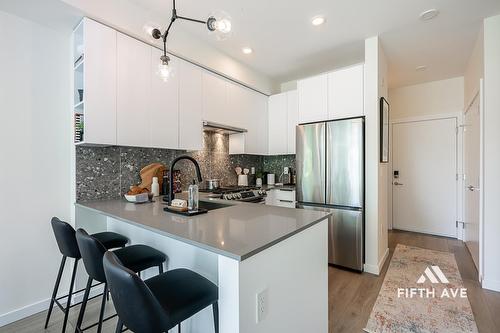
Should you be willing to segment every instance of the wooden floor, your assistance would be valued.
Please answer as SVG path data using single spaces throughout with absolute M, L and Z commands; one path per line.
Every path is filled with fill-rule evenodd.
M 375 276 L 367 273 L 359 274 L 331 267 L 329 269 L 329 333 L 341 333 L 362 332 L 367 322 L 386 273 L 390 259 L 397 244 L 409 245 L 434 250 L 451 252 L 455 254 L 456 261 L 465 286 L 468 290 L 468 295 L 478 328 L 480 333 L 500 333 L 500 293 L 488 291 L 481 288 L 478 281 L 478 275 L 471 257 L 463 242 L 449 238 L 399 231 L 390 231 L 389 236 L 389 247 L 390 253 L 380 276 Z
M 379 291 L 395 246 L 399 244 L 411 245 L 434 250 L 446 251 L 454 253 L 465 286 L 468 290 L 469 298 L 480 333 L 500 333 L 500 294 L 481 289 L 477 280 L 477 272 L 468 251 L 461 241 L 446 238 L 393 230 L 389 235 L 389 242 L 390 254 L 380 277 L 365 273 L 361 274 L 330 267 L 329 272 L 329 333 L 354 332 L 361 332 L 367 321 Z M 1 333 L 26 333 L 45 332 L 55 333 L 61 331 L 62 313 L 55 308 L 51 322 L 47 331 L 43 329 L 46 312 L 29 317 L 0 329 Z M 95 300 L 88 308 L 86 316 L 90 322 L 98 317 L 98 304 Z M 70 333 L 74 331 L 78 307 L 71 311 L 67 332 Z M 107 322 L 102 333 L 114 333 L 116 319 Z M 95 332 L 94 329 L 87 332 Z

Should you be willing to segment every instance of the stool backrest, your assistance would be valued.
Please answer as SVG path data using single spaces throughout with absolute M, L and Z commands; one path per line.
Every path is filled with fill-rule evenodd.
M 73 227 L 68 223 L 63 221 L 56 217 L 52 217 L 51 222 L 52 228 L 60 251 L 62 255 L 71 258 L 80 259 L 81 257 L 75 235 L 75 231 Z
M 83 262 L 87 272 L 90 277 L 95 280 L 101 282 L 106 282 L 102 261 L 103 256 L 106 251 L 106 249 L 102 243 L 98 240 L 90 235 L 83 229 L 78 229 L 76 232 L 76 238 Z
M 132 331 L 138 333 L 147 333 L 166 332 L 168 328 L 168 319 L 163 309 L 155 297 L 147 286 L 134 272 L 123 266 L 117 256 L 108 250 L 104 256 L 103 263 L 108 285 L 116 311 L 121 321 Z

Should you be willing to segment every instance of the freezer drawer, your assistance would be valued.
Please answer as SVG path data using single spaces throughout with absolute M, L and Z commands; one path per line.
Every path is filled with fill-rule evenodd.
M 364 236 L 363 219 L 364 215 L 362 210 L 358 210 L 336 209 L 327 207 L 309 206 L 298 203 L 297 208 L 308 209 L 333 212 L 329 219 L 328 234 L 328 263 L 359 271 L 363 271 L 364 257 Z
M 361 271 L 363 270 L 363 256 L 364 252 L 363 233 L 363 215 L 362 211 L 341 210 L 334 210 L 332 215 L 329 220 L 328 236 L 329 244 L 329 263 Z

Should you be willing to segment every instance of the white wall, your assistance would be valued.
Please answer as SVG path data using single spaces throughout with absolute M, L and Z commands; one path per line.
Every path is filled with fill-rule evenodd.
M 379 185 L 378 190 L 379 204 L 378 202 L 379 209 L 378 213 L 379 229 L 378 254 L 379 266 L 388 254 L 388 228 L 389 191 L 388 183 L 389 163 L 379 163 Z M 388 94 L 388 62 L 383 48 L 379 41 L 378 54 L 378 101 L 382 96 L 390 102 Z M 379 112 L 379 104 L 377 104 L 378 110 Z M 388 159 L 392 159 L 390 155 Z
M 365 203 L 365 271 L 375 274 L 379 274 L 388 253 L 387 232 L 387 166 L 380 164 L 379 149 L 380 136 L 379 127 L 379 97 L 387 94 L 386 82 L 387 70 L 387 62 L 379 38 L 375 36 L 365 40 L 365 75 L 364 79 L 365 99 L 364 104 L 366 120 L 365 129 L 366 168 L 365 173 L 366 184 Z
M 42 310 L 51 294 L 60 259 L 50 224 L 50 218 L 55 215 L 67 220 L 70 216 L 70 139 L 71 135 L 70 100 L 70 76 L 69 37 L 39 25 L 0 11 L 0 43 L 2 47 L 0 54 L 0 105 L 1 125 L 0 136 L 0 183 L 2 187 L 0 194 L 0 261 L 2 269 L 0 276 L 1 295 L 0 300 L 0 326 L 23 315 L 29 315 L 31 311 Z M 24 307 L 28 307 L 21 311 L 15 312 Z
M 279 85 L 265 75 L 254 70 L 212 47 L 180 29 L 175 29 L 169 39 L 168 47 L 169 51 L 175 54 L 220 73 L 268 94 L 279 92 Z M 146 34 L 143 29 L 145 24 L 152 22 L 165 25 L 170 17 L 169 13 L 162 13 L 146 10 L 127 0 L 60 0 L 83 12 L 87 16 L 105 24 L 109 25 L 118 30 L 149 43 L 158 43 L 147 38 Z
M 482 28 L 478 36 L 474 48 L 467 64 L 464 76 L 464 105 L 467 106 L 469 105 L 479 90 L 479 80 L 484 77 L 484 31 Z
M 454 78 L 435 81 L 393 89 L 389 90 L 390 114 L 391 121 L 432 118 L 444 116 L 456 116 L 459 125 L 461 121 L 460 113 L 464 110 L 464 77 L 458 77 Z M 390 159 L 387 178 L 388 194 L 389 198 L 388 203 L 388 218 L 389 224 L 392 228 L 392 173 L 392 159 Z M 462 190 L 457 192 L 457 219 L 461 220 L 462 212 Z M 461 153 L 462 145 L 461 133 L 459 133 L 458 143 L 459 157 L 457 173 L 462 173 Z M 461 179 L 457 185 L 459 189 L 462 187 Z
M 500 263 L 499 259 L 500 249 L 500 243 L 498 239 L 500 232 L 500 177 L 499 173 L 500 167 L 500 95 L 500 15 L 485 19 L 484 24 L 484 186 L 483 190 L 484 200 L 484 268 L 483 287 L 500 291 Z
M 464 100 L 464 77 L 458 77 L 450 79 L 435 81 L 393 89 L 389 90 L 391 120 L 399 119 L 414 118 L 439 115 L 459 114 L 463 110 Z

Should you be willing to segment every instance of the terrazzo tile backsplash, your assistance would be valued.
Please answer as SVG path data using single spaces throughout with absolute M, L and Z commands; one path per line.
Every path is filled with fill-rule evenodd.
M 129 147 L 90 147 L 76 146 L 76 197 L 78 201 L 100 200 L 118 198 L 128 191 L 130 186 L 140 183 L 140 170 L 146 165 L 157 162 L 162 163 L 168 167 L 175 158 L 182 155 L 189 155 L 196 159 L 199 163 L 203 179 L 217 178 L 221 180 L 222 186 L 237 185 L 237 176 L 234 170 L 237 166 L 249 169 L 254 166 L 257 172 L 264 171 L 275 173 L 278 181 L 284 166 L 295 167 L 295 155 L 266 156 L 252 155 L 229 155 L 229 139 L 227 135 L 204 132 L 203 149 L 199 151 L 191 151 L 164 149 Z M 181 161 L 176 164 L 176 169 L 181 170 L 181 179 L 184 190 L 195 176 L 194 166 L 188 161 Z

